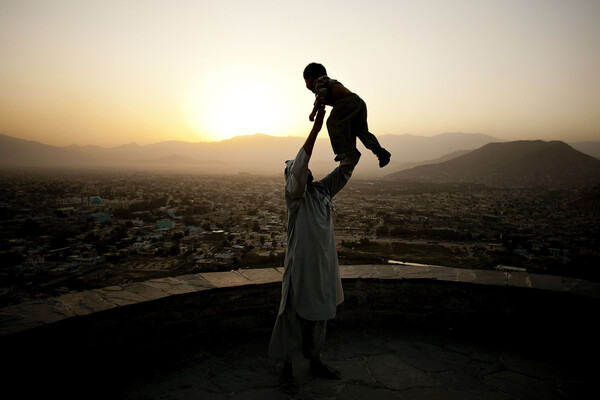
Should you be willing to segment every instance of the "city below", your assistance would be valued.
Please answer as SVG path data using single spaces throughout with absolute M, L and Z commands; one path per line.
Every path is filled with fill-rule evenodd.
M 0 173 L 0 304 L 6 305 L 67 292 L 188 273 L 282 266 L 286 242 L 286 218 L 283 177 L 246 174 L 211 176 L 145 172 L 37 171 Z M 335 198 L 334 225 L 340 264 L 368 264 L 398 262 L 441 265 L 462 268 L 517 270 L 598 280 L 599 250 L 600 189 L 596 187 L 574 190 L 552 189 L 501 189 L 469 184 L 438 184 L 395 182 L 354 178 Z

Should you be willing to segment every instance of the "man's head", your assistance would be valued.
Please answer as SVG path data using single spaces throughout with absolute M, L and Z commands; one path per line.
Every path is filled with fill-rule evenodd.
M 294 161 L 295 160 L 289 160 L 285 161 L 286 165 L 284 172 L 284 174 L 286 181 L 289 178 Z M 312 184 L 314 178 L 310 169 L 308 169 L 307 185 L 308 184 Z
M 321 64 L 315 63 L 310 63 L 304 68 L 303 75 L 307 88 L 312 91 L 313 87 L 314 81 L 320 77 L 327 74 L 325 67 Z

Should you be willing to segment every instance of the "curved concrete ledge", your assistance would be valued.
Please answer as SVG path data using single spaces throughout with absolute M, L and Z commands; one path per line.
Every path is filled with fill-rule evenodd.
M 133 283 L 80 292 L 74 292 L 51 298 L 29 301 L 0 309 L 0 337 L 26 332 L 34 328 L 46 326 L 71 319 L 123 308 L 122 312 L 134 306 L 143 306 L 151 302 L 154 306 L 158 300 L 219 289 L 253 287 L 260 285 L 269 285 L 272 293 L 273 287 L 281 282 L 283 268 L 268 268 L 192 274 Z M 352 265 L 340 267 L 343 281 L 368 280 L 418 282 L 416 281 L 448 282 L 481 286 L 536 289 L 544 292 L 571 294 L 596 303 L 600 298 L 600 283 L 559 276 L 532 274 L 524 272 L 509 272 L 485 270 L 472 270 L 437 266 L 395 265 Z M 277 305 L 276 292 L 269 294 L 272 303 Z M 345 285 L 346 297 L 352 297 L 352 292 Z
M 5 377 L 7 383 L 21 393 L 39 390 L 47 396 L 50 387 L 63 399 L 67 390 L 77 398 L 117 398 L 115 392 L 135 375 L 145 377 L 154 366 L 161 365 L 163 371 L 170 371 L 169 363 L 191 353 L 201 358 L 205 353 L 194 349 L 200 345 L 210 348 L 218 343 L 246 343 L 256 351 L 252 357 L 266 357 L 266 344 L 273 325 L 280 298 L 282 268 L 192 274 L 66 294 L 61 296 L 6 307 L 0 310 L 0 353 L 9 372 Z M 535 346 L 552 357 L 568 354 L 568 363 L 597 359 L 600 350 L 597 343 L 600 330 L 595 321 L 600 307 L 600 284 L 569 278 L 508 272 L 468 270 L 431 266 L 397 265 L 356 265 L 341 267 L 345 297 L 336 318 L 328 328 L 335 332 L 352 332 L 360 336 L 367 332 L 376 337 L 381 327 L 393 332 L 438 333 L 468 341 L 491 341 L 510 348 Z M 381 376 L 391 376 L 395 367 L 384 362 L 380 367 Z M 256 377 L 249 366 L 245 373 Z M 434 353 L 422 357 L 437 358 Z

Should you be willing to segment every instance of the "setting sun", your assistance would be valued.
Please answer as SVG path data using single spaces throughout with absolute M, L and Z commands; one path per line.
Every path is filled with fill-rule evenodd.
M 186 111 L 188 123 L 195 133 L 204 140 L 215 141 L 226 139 L 236 136 L 258 133 L 277 134 L 284 128 L 283 116 L 286 112 L 281 96 L 273 82 L 266 77 L 244 71 L 227 71 L 203 77 L 192 84 L 187 98 Z

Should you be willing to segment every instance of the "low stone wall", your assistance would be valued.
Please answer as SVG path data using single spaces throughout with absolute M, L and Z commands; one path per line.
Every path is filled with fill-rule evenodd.
M 262 306 L 273 311 L 278 301 L 279 293 L 278 289 L 273 292 L 275 286 L 279 287 L 283 272 L 281 268 L 269 268 L 193 274 L 152 280 L 80 292 L 74 292 L 56 297 L 29 301 L 0 309 L 0 337 L 7 337 L 67 321 L 74 319 L 78 321 L 113 318 L 120 314 L 152 313 L 152 309 L 172 310 L 176 303 L 184 302 L 184 307 L 201 308 L 196 314 L 186 309 L 180 314 L 153 316 L 156 324 L 180 320 L 199 318 L 209 320 L 212 313 L 232 312 L 239 304 L 233 304 L 231 310 L 228 303 L 219 305 L 212 303 L 206 308 L 201 304 L 193 304 L 193 299 L 202 303 L 204 299 L 222 296 L 216 292 L 230 293 L 229 288 L 234 288 L 235 296 L 256 310 Z M 456 302 L 456 308 L 468 313 L 479 308 L 490 313 L 498 301 L 480 299 L 483 303 L 465 303 L 468 293 L 480 288 L 534 289 L 530 297 L 535 298 L 542 293 L 567 294 L 594 302 L 600 300 L 600 284 L 573 278 L 525 273 L 462 269 L 437 266 L 389 265 L 357 265 L 340 267 L 342 279 L 345 283 L 347 298 L 357 297 L 356 306 L 370 303 L 386 304 L 395 296 L 401 296 L 397 289 L 376 298 L 375 294 L 361 288 L 356 288 L 356 294 L 349 292 L 348 282 L 359 281 L 397 281 L 403 283 L 397 287 L 407 288 L 418 282 L 442 282 L 469 285 L 458 298 L 452 299 L 459 294 L 449 294 L 443 301 L 444 307 L 451 311 L 451 303 Z M 417 314 L 421 314 L 428 306 L 434 306 L 435 290 L 423 288 L 411 298 L 398 298 L 397 307 L 404 310 L 417 306 Z M 505 298 L 500 304 L 510 300 L 509 290 L 500 290 L 499 296 Z M 252 294 L 252 290 L 267 290 L 268 294 Z
M 25 396 L 55 392 L 65 398 L 67 392 L 77 398 L 119 398 L 118 393 L 130 376 L 147 376 L 159 365 L 165 371 L 165 364 L 179 368 L 185 354 L 202 355 L 199 347 L 229 340 L 251 341 L 259 334 L 263 346 L 273 326 L 280 299 L 282 268 L 193 274 L 67 294 L 53 298 L 36 300 L 0 309 L 0 350 L 4 369 L 3 378 L 10 390 Z M 360 265 L 340 267 L 346 297 L 329 329 L 347 329 L 359 325 L 361 329 L 377 329 L 381 323 L 396 329 L 439 330 L 469 339 L 484 337 L 488 340 L 517 343 L 543 343 L 555 353 L 557 348 L 578 354 L 598 351 L 597 338 L 600 332 L 595 321 L 600 305 L 600 287 L 598 283 L 553 276 L 494 271 L 482 271 L 430 266 L 396 265 Z
M 214 337 L 250 340 L 256 332 L 268 333 L 272 328 L 280 298 L 282 269 L 260 269 L 186 275 L 68 294 L 53 298 L 33 301 L 0 309 L 0 340 L 4 363 L 17 371 L 30 371 L 33 364 L 39 371 L 47 371 L 61 359 L 73 366 L 94 363 L 98 366 L 119 364 L 127 371 L 127 364 L 183 347 L 192 343 L 207 342 Z M 399 328 L 442 329 L 469 335 L 495 335 L 499 338 L 521 341 L 566 340 L 595 341 L 599 330 L 594 321 L 600 308 L 600 284 L 571 278 L 510 272 L 470 270 L 431 266 L 389 265 L 341 266 L 341 271 L 346 299 L 339 309 L 335 324 L 364 324 L 375 330 L 380 323 L 393 324 Z

